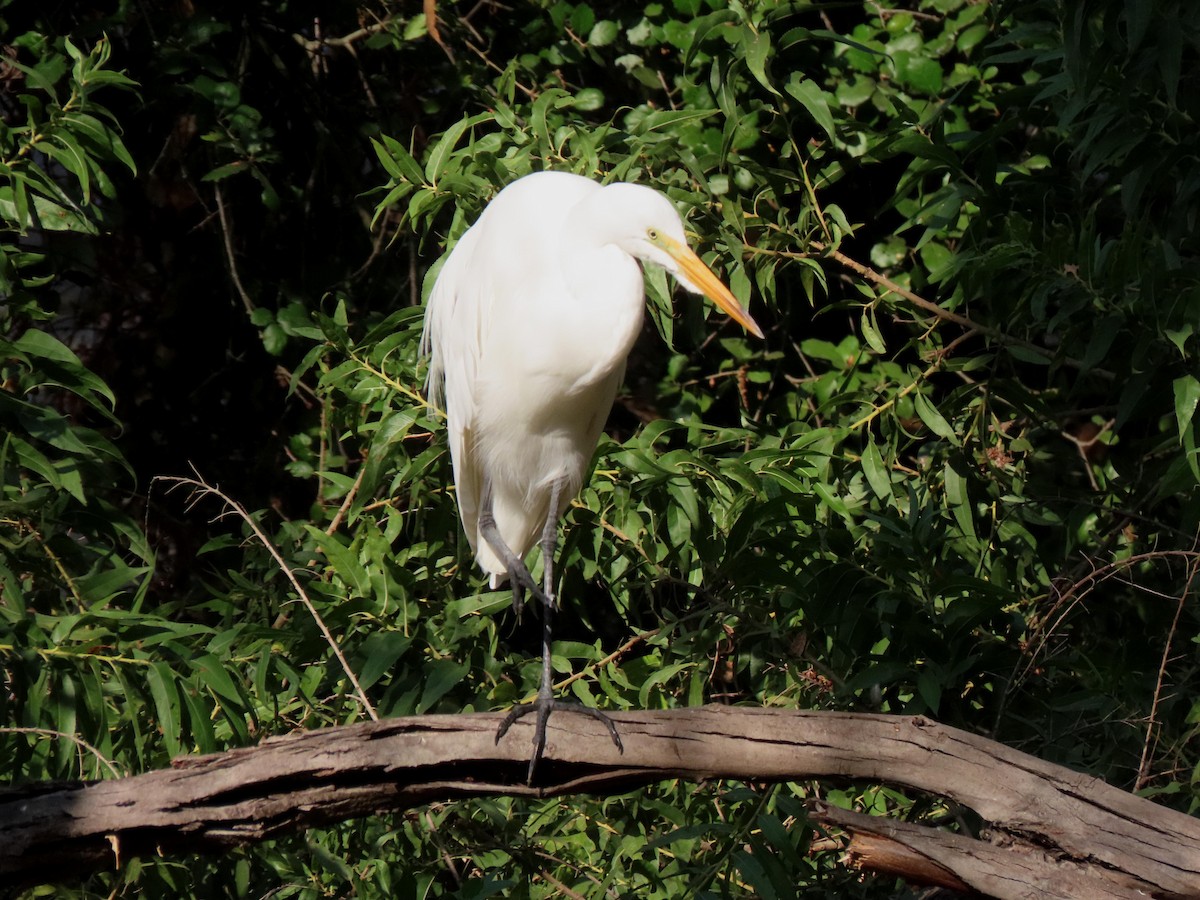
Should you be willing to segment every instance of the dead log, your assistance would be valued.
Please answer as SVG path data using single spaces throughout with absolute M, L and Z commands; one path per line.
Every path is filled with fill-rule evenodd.
M 617 793 L 664 779 L 775 781 L 837 777 L 891 784 L 951 799 L 976 812 L 988 825 L 980 837 L 815 806 L 814 818 L 847 833 L 846 858 L 863 868 L 990 896 L 1200 898 L 1200 820 L 1156 805 L 1100 781 L 985 739 L 922 718 L 721 707 L 613 714 L 626 745 L 620 755 L 597 723 L 585 717 L 560 715 L 550 719 L 550 740 L 534 788 L 524 785 L 531 721 L 522 719 L 498 747 L 493 741 L 499 713 L 403 718 L 269 738 L 256 747 L 175 760 L 170 769 L 94 784 L 36 785 L 0 792 L 0 883 L 39 883 L 119 865 L 133 856 L 222 850 L 297 829 L 418 806 L 436 800 L 499 794 L 534 796 Z

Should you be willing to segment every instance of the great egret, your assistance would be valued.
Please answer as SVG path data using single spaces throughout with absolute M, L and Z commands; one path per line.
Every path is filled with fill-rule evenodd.
M 445 407 L 460 518 L 477 561 L 495 588 L 510 580 L 515 610 L 521 611 L 526 591 L 539 600 L 543 609 L 542 677 L 536 701 L 515 707 L 497 730 L 497 744 L 517 717 L 537 711 L 528 782 L 545 747 L 546 722 L 552 710 L 566 708 L 591 714 L 605 723 L 617 748 L 623 749 L 612 721 L 598 711 L 556 701 L 552 693 L 551 652 L 552 617 L 558 605 L 553 567 L 559 517 L 579 489 L 621 380 L 629 352 L 642 326 L 645 303 L 641 261 L 664 267 L 690 292 L 704 294 L 748 331 L 762 338 L 761 330 L 728 289 L 688 247 L 681 218 L 668 199 L 653 189 L 628 183 L 601 184 L 574 174 L 545 172 L 524 176 L 503 189 L 455 245 L 438 275 L 426 308 L 422 352 L 431 356 L 427 389 L 432 402 Z M 523 559 L 540 540 L 545 575 L 539 588 Z

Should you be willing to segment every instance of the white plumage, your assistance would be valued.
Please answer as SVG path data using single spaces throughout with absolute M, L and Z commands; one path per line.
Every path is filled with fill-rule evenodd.
M 621 183 L 604 186 L 574 174 L 546 172 L 523 177 L 501 191 L 454 247 L 436 280 L 427 306 L 423 347 L 430 354 L 429 391 L 432 402 L 445 406 L 461 521 L 479 564 L 497 588 L 510 573 L 495 549 L 479 533 L 480 500 L 486 483 L 492 486 L 498 534 L 518 558 L 523 559 L 538 540 L 548 519 L 557 519 L 578 491 L 623 374 L 626 358 L 641 327 L 645 303 L 640 260 L 665 267 L 691 292 L 705 293 L 754 333 L 762 334 L 729 292 L 687 247 L 681 219 L 668 199 L 650 188 Z M 549 508 L 553 484 L 562 483 L 555 510 Z
M 422 347 L 430 358 L 428 389 L 432 403 L 445 406 L 461 522 L 479 563 L 495 587 L 510 579 L 518 611 L 527 590 L 541 601 L 543 612 L 542 675 L 537 700 L 514 708 L 498 727 L 497 742 L 517 719 L 529 712 L 537 712 L 527 779 L 530 784 L 545 746 L 548 715 L 566 704 L 553 699 L 551 664 L 552 616 L 556 607 L 554 561 L 558 519 L 580 487 L 624 371 L 626 358 L 642 325 L 645 304 L 641 262 L 663 266 L 689 291 L 705 294 L 753 334 L 762 333 L 729 291 L 687 246 L 682 221 L 669 200 L 651 188 L 621 183 L 604 186 L 580 176 L 563 173 L 538 173 L 521 178 L 501 191 L 451 251 L 438 276 L 427 305 Z M 532 579 L 523 559 L 540 540 L 545 574 L 540 588 Z M 595 710 L 581 709 L 603 722 L 618 750 L 623 746 L 611 718 Z

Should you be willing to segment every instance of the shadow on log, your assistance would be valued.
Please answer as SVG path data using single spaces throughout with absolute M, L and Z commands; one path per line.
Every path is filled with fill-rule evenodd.
M 1112 897 L 1200 898 L 1200 820 L 1163 808 L 1090 777 L 923 718 L 719 707 L 614 714 L 626 751 L 620 755 L 599 723 L 580 716 L 551 717 L 549 742 L 534 788 L 524 784 L 531 724 L 519 721 L 498 747 L 493 740 L 501 714 L 411 717 L 269 738 L 256 747 L 175 760 L 171 768 L 124 779 L 87 784 L 38 784 L 0 792 L 0 883 L 30 885 L 115 867 L 134 856 L 167 853 L 217 852 L 297 829 L 444 800 L 488 795 L 547 796 L 576 793 L 613 794 L 665 779 L 773 781 L 839 777 L 903 786 L 949 798 L 975 811 L 988 827 L 977 837 L 812 804 L 813 821 L 843 830 L 846 858 L 864 869 L 993 897 L 1107 898 Z

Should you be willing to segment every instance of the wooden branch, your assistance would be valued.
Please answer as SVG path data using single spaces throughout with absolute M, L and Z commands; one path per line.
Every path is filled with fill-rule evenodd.
M 490 795 L 553 796 L 575 793 L 619 793 L 661 780 L 729 778 L 759 782 L 834 777 L 884 782 L 949 798 L 975 811 L 989 826 L 980 838 L 816 805 L 813 818 L 849 833 L 848 858 L 857 866 L 996 897 L 1200 897 L 1200 821 L 1129 794 L 1100 781 L 970 734 L 920 718 L 721 707 L 613 714 L 626 746 L 622 756 L 592 718 L 561 714 L 551 717 L 549 745 L 538 769 L 539 786 L 524 785 L 531 721 L 521 719 L 498 747 L 493 740 L 500 713 L 395 719 L 269 738 L 256 747 L 175 760 L 171 769 L 91 784 L 35 785 L 0 793 L 0 883 L 38 883 L 120 865 L 133 856 L 177 852 L 218 851 L 305 827 L 409 808 L 437 800 Z
M 1025 839 L 1018 841 L 994 834 L 992 841 L 863 814 L 817 803 L 811 808 L 814 821 L 839 827 L 851 835 L 844 852 L 849 863 L 863 869 L 898 876 L 910 882 L 964 892 L 972 891 L 993 897 L 1037 897 L 1055 900 L 1107 900 L 1111 898 L 1145 897 L 1146 883 L 1099 865 L 1083 863 L 1052 854 Z

